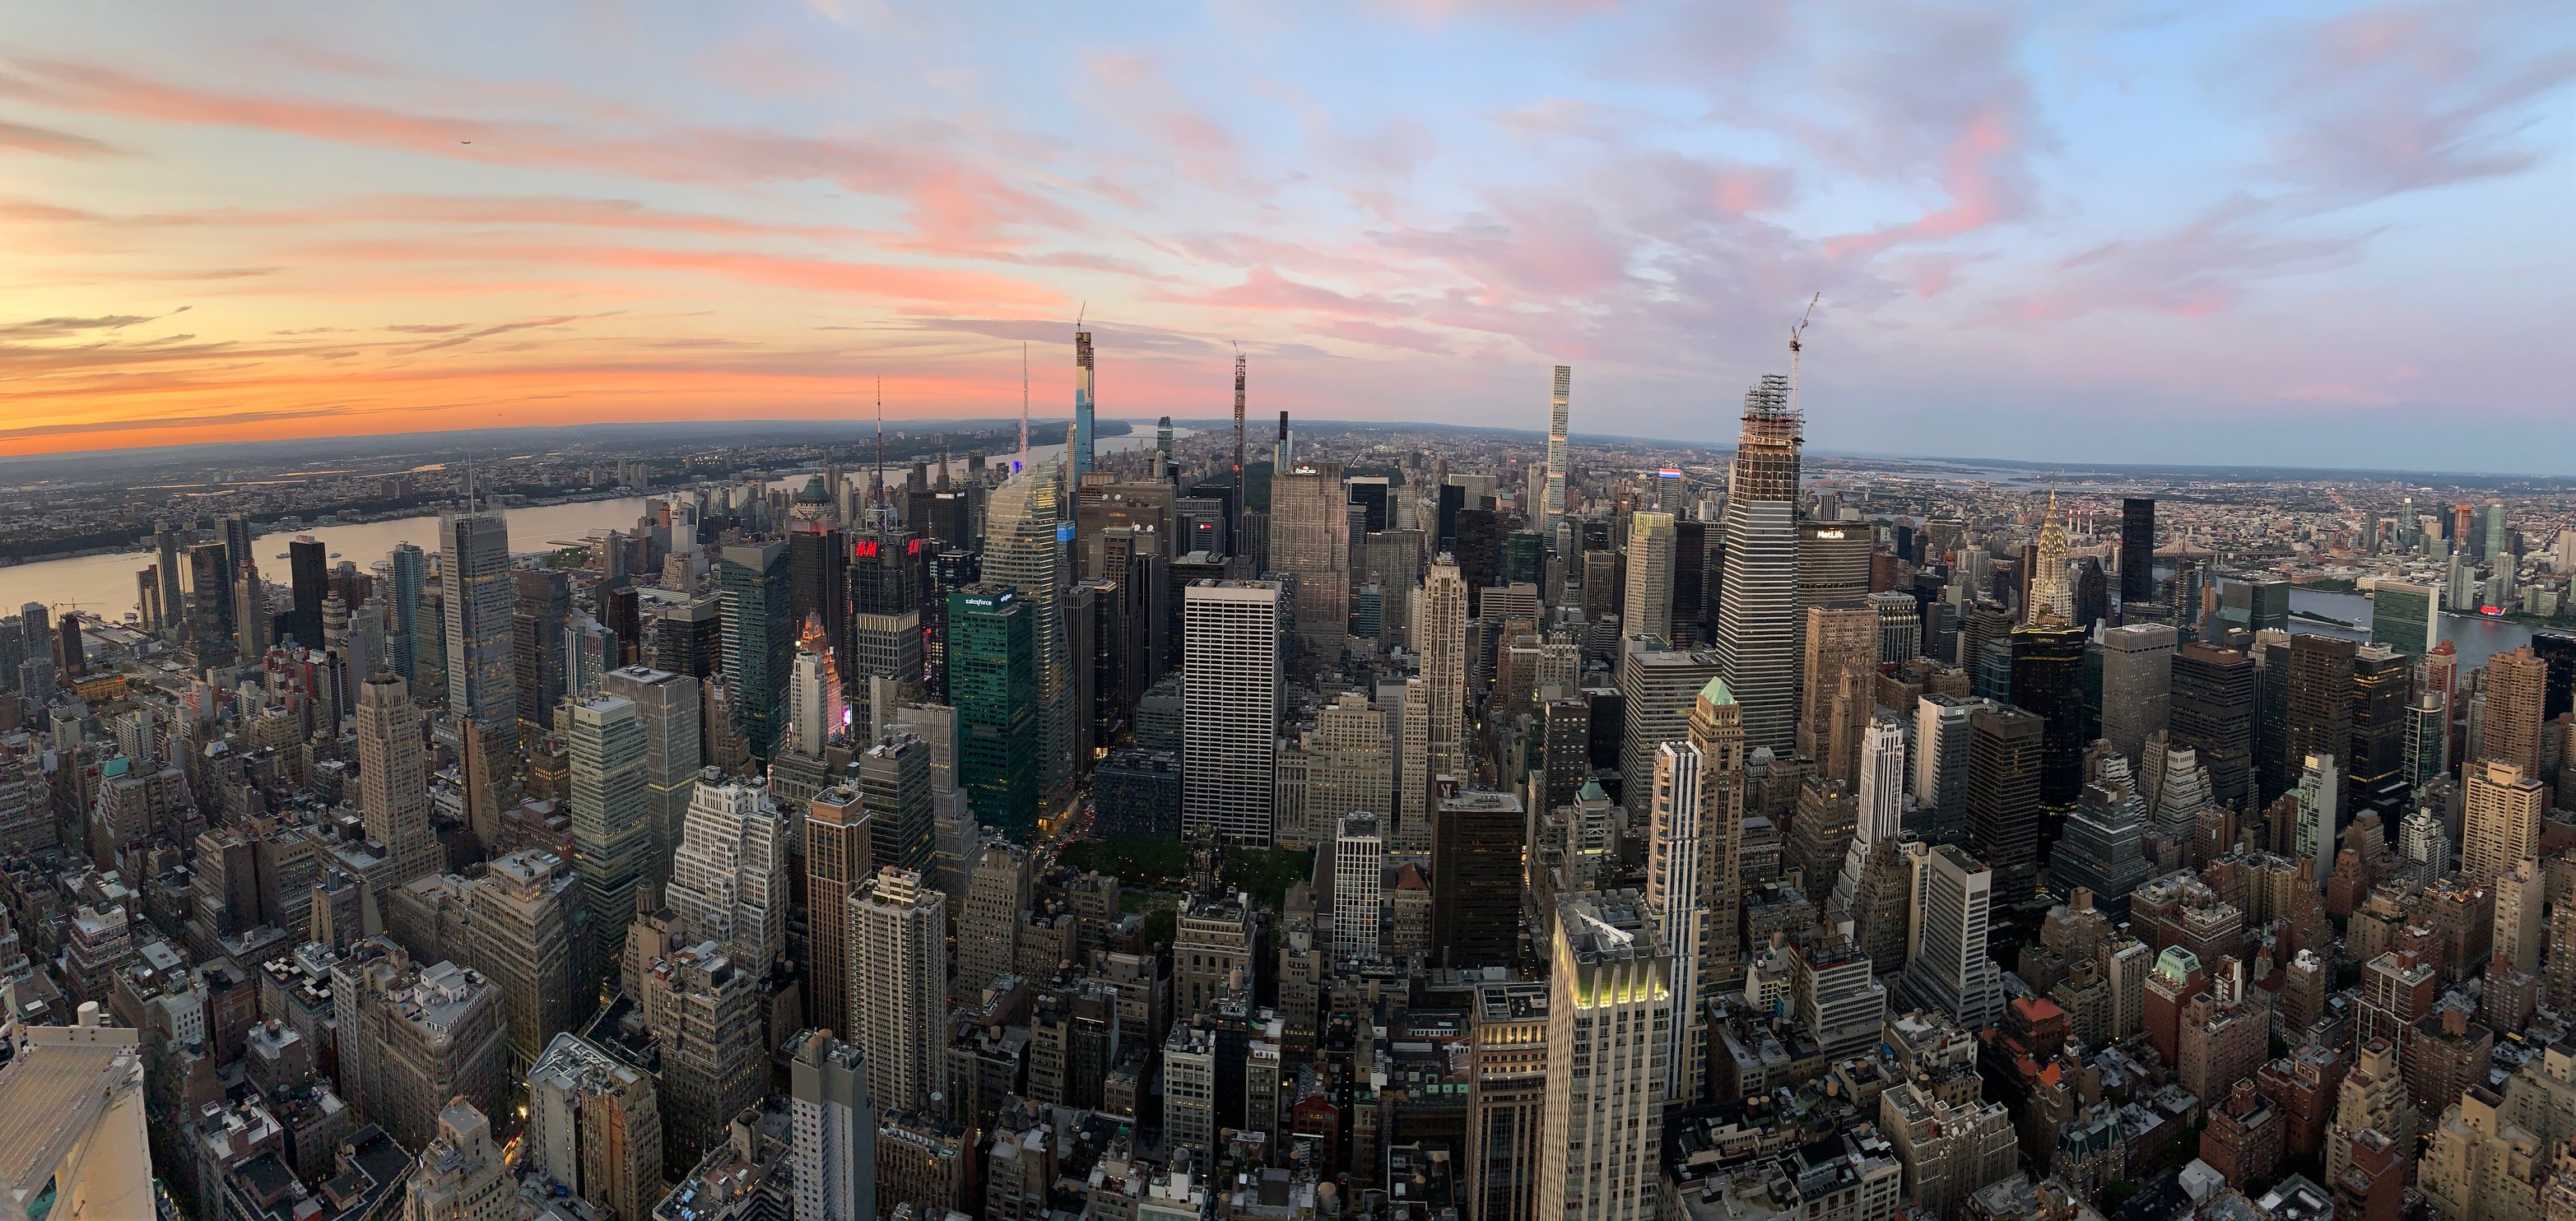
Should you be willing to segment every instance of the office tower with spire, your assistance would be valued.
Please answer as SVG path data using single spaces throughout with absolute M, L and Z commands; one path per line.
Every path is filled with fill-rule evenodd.
M 731 544 L 722 550 L 718 568 L 723 610 L 722 643 L 726 685 L 744 741 L 754 758 L 765 762 L 786 745 L 782 709 L 796 641 L 796 626 L 788 617 L 790 589 L 787 547 L 781 540 Z
M 1672 605 L 1677 543 L 1674 515 L 1664 511 L 1636 511 L 1629 517 L 1626 580 L 1621 609 L 1621 633 L 1670 643 L 1673 639 Z
M 681 844 L 675 856 L 663 903 L 680 921 L 685 943 L 714 942 L 737 966 L 759 975 L 787 956 L 786 916 L 789 903 L 789 828 L 759 782 L 728 781 L 719 773 L 701 777 L 689 808 Z
M 1349 628 L 1351 545 L 1348 496 L 1340 463 L 1303 463 L 1277 470 L 1273 475 L 1270 520 L 1270 569 L 1294 578 L 1295 632 L 1307 658 L 1327 664 L 1337 661 Z
M 2045 727 L 2039 764 L 2039 797 L 2042 808 L 2060 817 L 2076 805 L 2083 782 L 2082 754 L 2089 742 L 2082 682 L 2088 631 L 2074 623 L 2065 529 L 2053 492 L 2031 553 L 2031 571 L 2025 618 L 2011 633 L 2012 703 L 2042 719 Z M 2028 898 L 2013 873 L 2019 861 L 1989 854 L 1987 860 L 2009 862 L 1998 866 L 1998 892 L 2010 904 Z M 2053 843 L 2057 818 L 2042 820 L 2038 854 L 2043 857 Z
M 595 945 L 622 946 L 637 907 L 635 893 L 645 877 L 653 845 L 647 797 L 647 734 L 635 703 L 619 697 L 602 697 L 572 705 L 568 738 L 569 774 L 568 791 L 575 863 L 589 907 Z
M 847 902 L 850 1008 L 847 1027 L 868 1068 L 868 1095 L 885 1110 L 927 1110 L 943 1090 L 947 1005 L 946 897 L 911 871 L 888 868 L 863 881 Z
M 1657 746 L 1652 781 L 1646 903 L 1671 958 L 1670 993 L 1676 1004 L 1689 1004 L 1700 992 L 1697 975 L 1704 958 L 1699 943 L 1707 917 L 1703 889 L 1715 880 L 1706 876 L 1714 855 L 1706 842 L 1705 805 L 1701 791 L 1702 753 L 1687 740 Z M 1666 1041 L 1666 1100 L 1685 1101 L 1696 1097 L 1704 1063 L 1702 1020 L 1693 1016 L 1671 1022 Z
M 1556 525 L 1565 513 L 1567 479 L 1570 468 L 1569 439 L 1569 419 L 1571 366 L 1558 365 L 1553 368 L 1550 425 L 1546 457 L 1547 467 L 1545 490 L 1538 523 L 1542 533 L 1553 539 Z
M 443 860 L 432 824 L 420 710 L 410 699 L 407 685 L 390 671 L 381 671 L 361 684 L 357 714 L 359 761 L 359 804 L 368 838 L 384 847 L 388 858 L 387 891 L 443 868 Z
M 1554 1221 L 1648 1221 L 1658 1215 L 1663 1122 L 1671 1065 L 1667 1040 L 1639 1036 L 1673 1021 L 1670 952 L 1656 933 L 1652 910 L 1637 891 L 1579 891 L 1561 899 L 1552 943 L 1547 1051 L 1549 1088 L 1536 1190 L 1539 1214 Z
M 1748 747 L 1767 747 L 1784 756 L 1794 745 L 1798 675 L 1797 573 L 1800 416 L 1785 378 L 1768 374 L 1747 395 L 1723 519 L 1724 546 L 1717 644 L 1726 685 L 1743 710 Z
M 1037 771 L 1041 790 L 1051 795 L 1073 780 L 1078 732 L 1068 645 L 1062 611 L 1063 592 L 1070 583 L 1063 530 L 1070 528 L 1063 510 L 1062 464 L 1049 458 L 994 490 L 987 505 L 982 580 L 1012 587 L 1028 610 L 1034 653 L 1038 739 Z
M 1282 663 L 1283 593 L 1277 582 L 1202 579 L 1184 589 L 1183 752 L 1182 824 L 1188 834 L 1208 830 L 1226 839 L 1266 847 L 1273 841 L 1278 713 L 1285 680 Z

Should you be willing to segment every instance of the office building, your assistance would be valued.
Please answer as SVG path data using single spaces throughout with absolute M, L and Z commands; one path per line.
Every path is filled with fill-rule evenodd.
M 1464 790 L 1443 795 L 1436 801 L 1430 838 L 1432 902 L 1431 923 L 1432 960 L 1442 965 L 1465 968 L 1507 965 L 1519 961 L 1523 882 L 1523 841 L 1528 817 L 1520 799 L 1512 794 Z
M 1010 587 L 1029 608 L 1036 721 L 1036 780 L 1041 790 L 1050 793 L 1073 780 L 1078 733 L 1070 652 L 1062 612 L 1063 593 L 1071 581 L 1063 545 L 1068 539 L 1061 461 L 1048 458 L 994 490 L 987 500 L 981 581 Z M 956 607 L 951 603 L 952 635 Z
M 766 786 L 758 781 L 729 780 L 711 769 L 700 776 L 674 859 L 663 906 L 677 916 L 685 943 L 713 942 L 740 968 L 758 976 L 786 957 L 789 896 L 789 826 L 772 805 Z
M 2350 758 L 2353 727 L 2354 664 L 2358 648 L 2355 642 L 2317 635 L 2297 635 L 2290 638 L 2287 654 L 2286 713 L 2279 745 L 2292 766 L 2312 755 L 2333 756 L 2341 765 Z
M 2100 637 L 2102 648 L 2101 735 L 2134 764 L 2143 759 L 2146 739 L 2169 728 L 2177 632 L 2171 626 L 2159 624 L 2132 624 L 2103 630 Z
M 1183 758 L 1183 827 L 1192 834 L 1205 827 L 1228 839 L 1265 847 L 1273 840 L 1278 710 L 1284 681 L 1280 638 L 1285 630 L 1282 589 L 1276 581 L 1198 580 L 1184 589 Z
M 2242 809 L 2253 792 L 2253 748 L 2255 741 L 2258 680 L 2253 660 L 2245 653 L 2199 641 L 2181 644 L 2173 653 L 2168 725 L 2170 746 L 2193 750 L 2211 775 L 2212 799 L 2226 809 Z
M 1273 474 L 1270 517 L 1270 570 L 1294 578 L 1295 633 L 1306 656 L 1326 660 L 1337 658 L 1348 631 L 1351 579 L 1348 497 L 1343 485 L 1343 468 L 1338 463 L 1298 464 Z
M 2473 885 L 2489 884 L 2523 859 L 2537 855 L 2540 840 L 2543 786 L 2533 777 L 2509 763 L 2488 759 L 2472 761 L 2463 767 L 2466 776 L 2461 848 L 2461 876 Z
M 657 1092 L 662 1111 L 665 1152 L 669 1162 L 692 1164 L 723 1143 L 730 1118 L 759 1103 L 767 1084 L 766 1009 L 759 972 L 726 956 L 713 942 L 703 942 L 654 959 L 640 976 L 637 1006 L 652 1037 L 658 1064 Z
M 798 626 L 787 616 L 791 598 L 786 544 L 773 539 L 769 542 L 730 544 L 722 550 L 718 566 L 723 615 L 723 667 L 736 721 L 752 757 L 765 762 L 787 743 L 782 713 Z
M 809 910 L 826 913 L 846 911 L 848 899 L 859 883 L 874 872 L 871 844 L 871 811 L 855 786 L 836 784 L 817 792 L 803 825 L 806 900 Z M 843 1030 L 850 1010 L 848 937 L 849 923 L 847 919 L 811 919 L 807 923 L 804 992 L 808 1025 L 828 1030 Z
M 1478 1221 L 1520 1221 L 1531 1216 L 1545 1133 L 1543 1127 L 1549 1090 L 1547 1074 L 1550 984 L 1544 980 L 1478 983 L 1470 1023 L 1474 1076 L 1469 1087 L 1469 1123 L 1463 1167 L 1459 1175 L 1466 1195 L 1466 1216 Z
M 1993 871 L 1991 888 L 1995 904 L 2009 909 L 2030 900 L 2035 893 L 2042 838 L 2042 768 L 2046 723 L 2029 711 L 2009 705 L 1975 710 L 1969 717 L 1970 742 L 1965 818 L 1967 853 L 1979 860 L 2000 863 Z
M 916 734 L 889 729 L 857 759 L 857 785 L 868 806 L 873 859 L 879 867 L 887 865 L 927 872 L 935 853 L 935 782 L 932 744 Z
M 1686 741 L 1660 743 L 1656 749 L 1651 786 L 1646 902 L 1670 961 L 1670 995 L 1687 1004 L 1700 993 L 1696 976 L 1703 957 L 1699 943 L 1705 921 L 1703 893 L 1714 856 L 1707 841 L 1701 785 L 1702 752 Z M 1701 1023 L 1687 1018 L 1672 1022 L 1665 1039 L 1666 1099 L 1683 1100 L 1697 1096 L 1702 1058 L 1694 1038 Z
M 331 969 L 341 1095 L 361 1116 L 376 1123 L 407 1147 L 425 1146 L 434 1134 L 434 1117 L 449 1100 L 460 1097 L 486 1113 L 499 1109 L 508 1080 L 502 1007 L 497 990 L 482 974 L 447 961 L 416 969 L 407 954 L 379 937 L 359 943 Z
M 520 1142 L 519 1167 L 540 1174 L 619 1221 L 646 1221 L 665 1191 L 660 1108 L 653 1076 L 578 1035 L 568 1032 L 555 1035 L 527 1072 L 528 1109 L 525 1133 Z
M 1717 650 L 1727 687 L 1742 707 L 1748 748 L 1767 747 L 1782 755 L 1794 746 L 1799 656 L 1796 611 L 1798 536 L 1796 518 L 1799 478 L 1800 418 L 1785 378 L 1766 374 L 1759 385 L 1748 391 L 1725 510 Z
M 808 1030 L 792 1044 L 789 1091 L 794 1137 L 795 1221 L 874 1221 L 879 1215 L 876 1201 L 878 1116 L 869 1091 L 869 1069 L 858 1045 L 837 1040 L 826 1030 Z
M 435 1135 L 423 1149 L 414 1172 L 406 1183 L 402 1212 L 403 1221 L 492 1221 L 511 1216 L 519 1202 L 511 1169 L 493 1140 L 490 1125 L 483 1111 L 461 1098 L 445 1104 L 437 1113 Z
M 679 673 L 640 666 L 627 666 L 601 676 L 600 694 L 632 702 L 645 732 L 645 786 L 647 817 L 653 848 L 647 879 L 657 890 L 667 879 L 669 856 L 676 851 L 702 763 L 702 698 L 697 682 Z
M 1640 511 L 1630 514 L 1627 538 L 1626 581 L 1621 607 L 1622 633 L 1670 643 L 1673 639 L 1672 607 L 1677 541 L 1674 516 L 1668 512 Z
M 852 1004 L 847 1027 L 868 1068 L 868 1095 L 883 1110 L 927 1111 L 944 1082 L 943 1057 L 947 1038 L 946 899 L 909 870 L 887 869 L 862 882 L 849 901 L 848 975 Z
M 974 996 L 1015 969 L 1018 932 L 1032 906 L 1033 884 L 1029 852 L 1005 839 L 987 838 L 969 857 L 965 899 L 956 924 L 957 962 L 955 984 L 961 996 Z
M 359 763 L 359 803 L 368 839 L 384 846 L 389 865 L 386 883 L 389 889 L 442 869 L 444 862 L 431 822 L 421 711 L 411 700 L 407 683 L 391 671 L 380 671 L 360 684 L 357 715 Z
M 1854 782 L 1862 748 L 1862 736 L 1875 705 L 1880 621 L 1876 610 L 1864 601 L 1840 601 L 1805 608 L 1800 716 L 1795 738 L 1798 753 L 1812 760 L 1812 774 L 1824 781 L 1848 786 Z
M 2120 563 L 2120 592 L 2122 606 L 2126 608 L 2155 601 L 2154 551 L 2156 546 L 2155 499 L 2130 496 L 2122 500 Z
M 511 575 L 506 520 L 500 513 L 458 513 L 442 515 L 440 522 L 442 557 L 441 587 L 446 629 L 446 676 L 450 713 L 461 723 L 470 722 L 493 734 L 512 730 L 517 711 L 513 658 L 512 619 L 515 595 Z
M 2344 777 L 2339 758 L 2331 754 L 2309 754 L 2295 788 L 2295 822 L 2291 839 L 2291 856 L 2306 872 L 2307 886 L 2321 891 L 2331 873 L 2337 846 L 2338 810 L 2342 808 Z
M 1651 1033 L 1673 1021 L 1670 954 L 1656 935 L 1652 910 L 1635 891 L 1585 891 L 1562 898 L 1554 936 L 1546 1037 L 1548 1093 L 1536 1192 L 1538 1215 L 1575 1221 L 1651 1221 L 1663 1192 L 1660 1170 L 1670 1048 Z
M 1310 844 L 1322 841 L 1347 813 L 1368 812 L 1390 815 L 1395 811 L 1395 739 L 1389 717 L 1361 692 L 1345 691 L 1317 710 L 1314 727 L 1301 736 L 1307 777 L 1303 827 L 1277 829 L 1282 840 Z M 1428 851 L 1433 844 L 1432 825 L 1405 826 L 1391 816 L 1383 820 L 1390 845 L 1400 851 Z
M 1470 604 L 1464 576 L 1451 556 L 1436 556 L 1421 587 L 1415 623 L 1419 635 L 1423 766 L 1416 770 L 1409 759 L 1398 766 L 1400 827 L 1428 814 L 1429 785 L 1436 775 L 1466 775 L 1468 754 L 1468 647 Z M 1409 693 L 1405 715 L 1412 715 L 1414 704 Z
M 2387 646 L 2411 657 L 2427 655 L 2438 640 L 2441 589 L 2431 585 L 2380 579 L 2372 585 L 2370 643 Z
M 1337 962 L 1373 962 L 1379 957 L 1383 909 L 1382 878 L 1385 845 L 1376 816 L 1364 813 L 1350 815 L 1341 821 L 1334 844 L 1332 951 Z
M 1626 648 L 1618 672 L 1624 715 L 1621 731 L 1620 770 L 1629 779 L 1623 792 L 1626 807 L 1641 823 L 1649 809 L 1654 750 L 1660 743 L 1687 739 L 1690 719 L 1702 691 L 1723 672 L 1723 654 L 1716 652 L 1661 649 L 1642 642 Z
M 542 850 L 524 849 L 495 858 L 469 891 L 467 933 L 473 965 L 498 991 L 507 1038 L 508 1063 L 514 1073 L 525 1071 L 552 1041 L 590 1016 L 599 992 L 589 958 L 597 950 L 581 884 L 570 863 Z
M 1985 864 L 1954 845 L 1940 845 L 1920 857 L 1904 982 L 1913 1003 L 1947 1012 L 1965 1030 L 1980 1030 L 1994 1023 L 2002 1008 L 2001 974 L 1986 950 L 1993 904 L 1994 876 Z
M 2476 737 L 2475 758 L 2514 766 L 2527 778 L 2542 775 L 2542 728 L 2548 700 L 2549 680 L 2548 665 L 2530 645 L 2491 656 L 2486 663 L 2486 710 L 2481 733 Z
M 303 649 L 318 649 L 324 646 L 323 604 L 328 593 L 328 553 L 324 543 L 308 534 L 291 540 L 288 546 L 292 604 L 287 633 Z
M 625 699 L 606 696 L 572 705 L 568 736 L 568 789 L 575 867 L 582 881 L 597 945 L 620 946 L 636 909 L 636 892 L 649 867 L 654 848 L 646 790 L 647 734 L 635 703 Z
M 1039 809 L 1039 708 L 1034 620 L 1040 608 L 1009 586 L 979 582 L 949 596 L 947 659 L 950 700 L 957 710 L 960 736 L 956 755 L 957 779 L 978 819 L 1017 837 L 1033 835 Z

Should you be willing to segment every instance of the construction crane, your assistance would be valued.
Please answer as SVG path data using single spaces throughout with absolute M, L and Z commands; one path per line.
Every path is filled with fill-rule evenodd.
M 1790 328 L 1788 346 L 1791 357 L 1792 367 L 1790 378 L 1790 408 L 1793 414 L 1798 410 L 1799 367 L 1803 333 L 1811 319 L 1813 310 L 1821 296 L 1820 290 L 1814 295 L 1799 320 Z

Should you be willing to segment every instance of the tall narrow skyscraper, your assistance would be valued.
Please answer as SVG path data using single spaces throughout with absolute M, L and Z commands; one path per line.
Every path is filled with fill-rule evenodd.
M 1802 424 L 1784 377 L 1768 374 L 1748 392 L 1724 513 L 1724 546 L 1717 646 L 1727 687 L 1741 706 L 1748 748 L 1767 747 L 1784 756 L 1794 747 L 1799 657 L 1796 619 L 1798 531 L 1796 521 Z
M 1545 492 L 1539 522 L 1541 532 L 1553 538 L 1554 528 L 1565 512 L 1569 454 L 1570 366 L 1554 366 Z
M 400 542 L 389 554 L 392 577 L 391 604 L 392 624 L 395 635 L 391 650 L 392 668 L 408 682 L 418 682 L 417 661 L 425 655 L 434 659 L 443 651 L 442 626 L 425 621 L 421 613 L 427 573 L 426 553 L 416 545 Z M 243 557 L 241 564 L 248 565 L 248 557 Z
M 797 626 L 787 618 L 791 592 L 788 551 L 782 540 L 729 545 L 722 550 L 719 567 L 723 612 L 722 638 L 726 684 L 742 735 L 752 755 L 765 762 L 786 744 L 784 698 L 792 663 Z
M 323 603 L 328 591 L 328 558 L 326 544 L 308 534 L 289 541 L 291 591 L 294 609 L 289 622 L 289 633 L 303 649 L 319 649 L 324 646 L 323 623 Z
M 1704 803 L 1701 796 L 1701 751 L 1688 742 L 1664 742 L 1657 747 L 1654 766 L 1646 900 L 1671 959 L 1670 993 L 1681 1004 L 1698 995 L 1697 973 L 1702 963 L 1699 942 L 1706 913 L 1703 897 L 1709 854 L 1705 846 Z M 1699 1023 L 1688 1019 L 1672 1021 L 1667 1035 L 1665 1100 L 1687 1100 L 1696 1096 Z
M 1673 642 L 1672 594 L 1675 571 L 1677 538 L 1673 514 L 1657 511 L 1632 512 L 1629 519 L 1625 590 L 1621 610 L 1622 635 Z
M 790 1093 L 794 1130 L 795 1221 L 875 1221 L 878 1215 L 875 1202 L 877 1117 L 869 1092 L 869 1069 L 859 1046 L 836 1039 L 825 1029 L 810 1030 L 793 1044 Z
M 1468 686 L 1467 653 L 1469 623 L 1467 590 L 1460 570 L 1453 558 L 1445 553 L 1434 560 L 1421 590 L 1420 613 L 1417 617 L 1420 638 L 1424 720 L 1424 767 L 1417 772 L 1401 771 L 1398 780 L 1410 797 L 1420 794 L 1427 803 L 1431 783 L 1440 774 L 1461 775 L 1466 767 Z
M 677 849 L 702 762 L 702 692 L 698 683 L 680 675 L 639 665 L 609 671 L 601 680 L 601 694 L 627 699 L 635 705 L 646 735 L 646 808 L 653 848 L 646 879 L 657 891 L 667 877 L 671 853 Z
M 1091 331 L 1077 330 L 1074 340 L 1075 364 L 1073 413 L 1072 470 L 1076 478 L 1093 470 L 1095 445 L 1094 352 Z
M 865 881 L 847 902 L 851 1041 L 861 1049 L 868 1071 L 870 1096 L 885 1109 L 922 1110 L 931 1107 L 944 1086 L 943 1055 L 947 1040 L 946 897 L 909 870 L 885 869 Z
M 1294 578 L 1295 631 L 1308 657 L 1335 661 L 1348 632 L 1351 546 L 1348 501 L 1340 463 L 1302 464 L 1275 472 L 1272 479 L 1270 569 Z
M 965 790 L 977 820 L 1027 840 L 1036 826 L 1039 801 L 1039 704 L 1033 605 L 1011 586 L 979 582 L 949 594 L 947 662 L 949 694 L 958 716 L 960 734 L 955 761 L 958 786 Z
M 1658 1215 L 1664 1107 L 1670 1066 L 1668 1042 L 1650 1035 L 1672 1021 L 1671 955 L 1657 935 L 1651 910 L 1637 891 L 1580 891 L 1561 900 L 1553 947 L 1547 1042 L 1549 1083 L 1541 1162 L 1537 1180 L 1538 1215 L 1552 1221 L 1648 1221 Z

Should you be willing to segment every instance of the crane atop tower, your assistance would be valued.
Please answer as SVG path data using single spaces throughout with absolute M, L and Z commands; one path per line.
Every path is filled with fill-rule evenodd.
M 1819 290 L 1811 299 L 1800 319 L 1790 328 L 1788 344 L 1792 367 L 1790 377 L 1790 407 L 1793 413 L 1798 409 L 1799 367 L 1803 333 L 1812 317 L 1813 309 L 1822 296 Z

